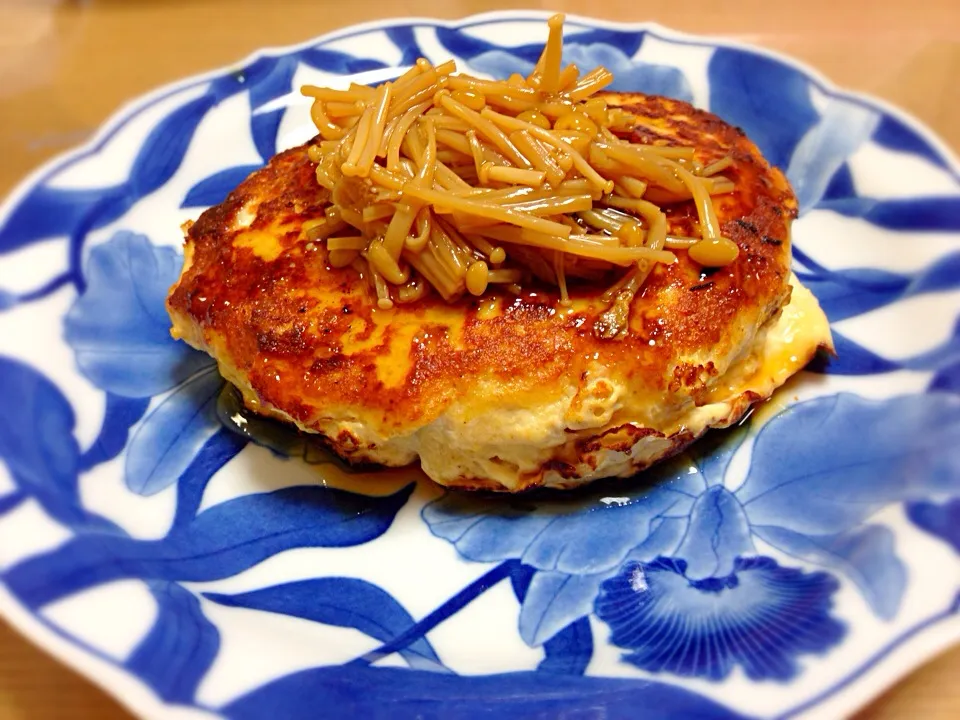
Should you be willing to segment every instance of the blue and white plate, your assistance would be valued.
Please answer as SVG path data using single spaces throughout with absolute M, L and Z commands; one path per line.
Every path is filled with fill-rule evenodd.
M 601 63 L 616 72 L 616 88 L 683 97 L 745 129 L 770 160 L 787 170 L 803 207 L 795 228 L 796 273 L 820 299 L 833 324 L 839 356 L 810 367 L 740 428 L 711 436 L 684 456 L 643 476 L 571 496 L 486 499 L 443 492 L 411 471 L 357 477 L 297 442 L 269 450 L 222 427 L 216 410 L 222 382 L 209 359 L 170 339 L 163 300 L 181 265 L 179 228 L 279 150 L 311 135 L 307 109 L 294 94 L 300 84 L 382 80 L 422 55 L 437 63 L 453 56 L 462 70 L 500 76 L 530 68 L 547 34 L 543 14 L 489 14 L 455 23 L 399 20 L 354 28 L 293 48 L 265 51 L 237 66 L 172 85 L 123 109 L 88 145 L 41 170 L 16 191 L 0 212 L 0 611 L 25 634 L 108 689 L 136 712 L 153 717 L 598 717 L 766 717 L 845 714 L 960 636 L 960 184 L 957 160 L 919 123 L 874 100 L 839 91 L 808 69 L 764 50 L 678 34 L 654 25 L 625 26 L 574 18 L 568 20 L 566 58 L 585 68 Z

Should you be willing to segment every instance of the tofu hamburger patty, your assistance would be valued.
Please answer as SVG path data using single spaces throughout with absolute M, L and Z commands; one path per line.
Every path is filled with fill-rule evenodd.
M 322 216 L 330 196 L 317 183 L 306 145 L 279 154 L 186 229 L 184 271 L 167 299 L 175 336 L 214 356 L 224 377 L 239 388 L 248 408 L 326 437 L 332 449 L 347 460 L 397 466 L 419 460 L 427 475 L 444 486 L 514 492 L 537 486 L 571 487 L 604 477 L 630 475 L 682 449 L 709 428 L 729 426 L 810 360 L 818 347 L 830 347 L 828 323 L 811 295 L 790 277 L 790 225 L 797 212 L 796 200 L 782 172 L 770 166 L 740 130 L 684 102 L 655 96 L 606 93 L 604 99 L 636 117 L 633 142 L 694 147 L 703 166 L 729 156 L 732 163 L 724 172 L 736 189 L 712 200 L 723 234 L 739 246 L 739 257 L 729 265 L 707 272 L 682 251 L 673 265 L 657 264 L 630 305 L 626 331 L 613 339 L 603 332 L 609 302 L 600 298 L 610 284 L 573 283 L 568 307 L 561 305 L 557 287 L 533 283 L 517 295 L 505 290 L 446 303 L 436 292 L 412 303 L 381 310 L 370 284 L 352 267 L 331 268 L 323 244 L 308 241 L 302 223 Z M 695 236 L 698 216 L 691 200 L 665 206 L 670 235 Z

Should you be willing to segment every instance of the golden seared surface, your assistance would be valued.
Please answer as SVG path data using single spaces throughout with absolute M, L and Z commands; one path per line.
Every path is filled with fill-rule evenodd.
M 575 439 L 582 449 L 603 433 L 630 423 L 628 436 L 692 434 L 683 422 L 692 408 L 715 400 L 717 378 L 750 354 L 760 329 L 789 300 L 789 223 L 796 214 L 796 200 L 780 171 L 769 167 L 753 144 L 737 129 L 685 103 L 660 97 L 610 94 L 607 102 L 628 108 L 640 120 L 633 138 L 637 142 L 693 146 L 704 165 L 730 154 L 734 165 L 723 172 L 736 183 L 737 191 L 714 199 L 723 233 L 739 244 L 739 258 L 730 265 L 707 273 L 680 250 L 675 265 L 658 265 L 633 303 L 627 336 L 613 340 L 600 338 L 594 327 L 607 305 L 599 297 L 609 285 L 572 287 L 573 306 L 561 309 L 556 288 L 533 285 L 517 296 L 504 292 L 447 304 L 437 294 L 385 311 L 376 308 L 376 295 L 352 268 L 330 269 L 323 244 L 308 242 L 299 228 L 304 221 L 322 215 L 326 198 L 303 146 L 284 152 L 241 184 L 222 204 L 207 211 L 186 231 L 186 269 L 167 299 L 175 334 L 216 356 L 225 375 L 242 389 L 249 405 L 329 436 L 335 449 L 347 457 L 397 464 L 423 454 L 414 434 L 442 418 L 449 443 L 466 442 L 473 420 L 510 417 L 497 442 L 537 444 L 541 450 L 529 459 L 484 458 L 524 477 L 517 487 L 541 483 L 547 462 L 557 469 L 564 437 Z M 695 235 L 696 211 L 690 202 L 669 207 L 670 234 Z M 483 485 L 483 467 L 464 462 L 456 475 L 437 479 L 450 484 Z M 536 429 L 538 411 L 560 407 L 561 434 Z M 577 477 L 577 461 L 568 459 L 560 474 Z

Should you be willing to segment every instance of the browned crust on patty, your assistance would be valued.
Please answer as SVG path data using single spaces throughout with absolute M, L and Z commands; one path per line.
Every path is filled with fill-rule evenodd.
M 599 362 L 635 392 L 636 403 L 627 398 L 619 419 L 653 433 L 650 408 L 685 397 L 700 401 L 711 379 L 722 373 L 789 297 L 789 224 L 796 214 L 796 201 L 781 171 L 770 167 L 742 131 L 686 103 L 665 98 L 632 94 L 608 96 L 608 101 L 630 110 L 639 120 L 633 139 L 646 143 L 695 146 L 697 158 L 704 165 L 730 154 L 734 165 L 723 173 L 735 181 L 737 190 L 714 201 L 723 232 L 737 243 L 741 253 L 734 264 L 706 274 L 682 252 L 673 266 L 658 265 L 631 307 L 630 332 L 620 340 L 604 340 L 592 328 L 605 307 L 598 297 L 607 287 L 573 287 L 574 311 L 558 312 L 557 289 L 534 284 L 518 296 L 501 295 L 499 312 L 487 317 L 483 309 L 489 299 L 464 298 L 450 306 L 435 294 L 387 313 L 375 309 L 376 295 L 352 268 L 330 269 L 322 243 L 308 243 L 300 230 L 303 221 L 322 216 L 328 195 L 317 185 L 305 145 L 282 153 L 242 183 L 223 203 L 206 211 L 186 232 L 188 266 L 168 297 L 168 308 L 183 337 L 235 366 L 260 403 L 278 409 L 308 429 L 319 429 L 327 418 L 348 415 L 386 437 L 408 434 L 436 419 L 456 402 L 467 412 L 497 405 L 516 406 L 548 401 L 573 387 L 583 389 L 590 367 Z M 670 233 L 695 235 L 696 211 L 690 202 L 668 207 Z M 277 241 L 276 257 L 265 257 L 235 243 L 240 233 L 265 232 Z M 355 439 L 331 437 L 332 446 L 347 458 L 365 459 Z M 248 228 L 237 229 L 237 220 L 247 207 L 257 214 Z M 560 475 L 575 474 L 578 462 L 555 460 Z M 384 379 L 384 356 L 391 356 L 390 381 Z

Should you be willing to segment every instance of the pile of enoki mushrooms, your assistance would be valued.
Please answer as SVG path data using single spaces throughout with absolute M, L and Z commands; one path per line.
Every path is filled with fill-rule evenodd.
M 568 304 L 570 280 L 608 284 L 602 299 L 610 303 L 608 335 L 622 333 L 624 313 L 656 263 L 673 263 L 676 250 L 684 250 L 701 265 L 720 266 L 737 259 L 737 245 L 721 235 L 710 196 L 731 191 L 734 184 L 720 173 L 731 164 L 728 157 L 703 167 L 694 159 L 694 148 L 634 143 L 621 139 L 636 122 L 629 113 L 608 105 L 598 93 L 614 80 L 603 66 L 582 75 L 576 65 L 561 66 L 563 15 L 549 19 L 549 38 L 532 74 L 495 82 L 457 73 L 453 60 L 434 66 L 422 58 L 400 78 L 374 87 L 353 84 L 344 91 L 304 85 L 302 93 L 314 99 L 311 114 L 321 139 L 308 150 L 319 183 L 331 193 L 324 217 L 303 224 L 310 242 L 325 242 L 331 267 L 354 266 L 374 287 L 380 308 L 417 301 L 432 288 L 450 303 L 468 293 L 478 297 L 495 285 L 516 293 L 533 278 L 559 287 L 560 303 Z M 700 237 L 669 237 L 663 205 L 692 199 L 696 205 Z

